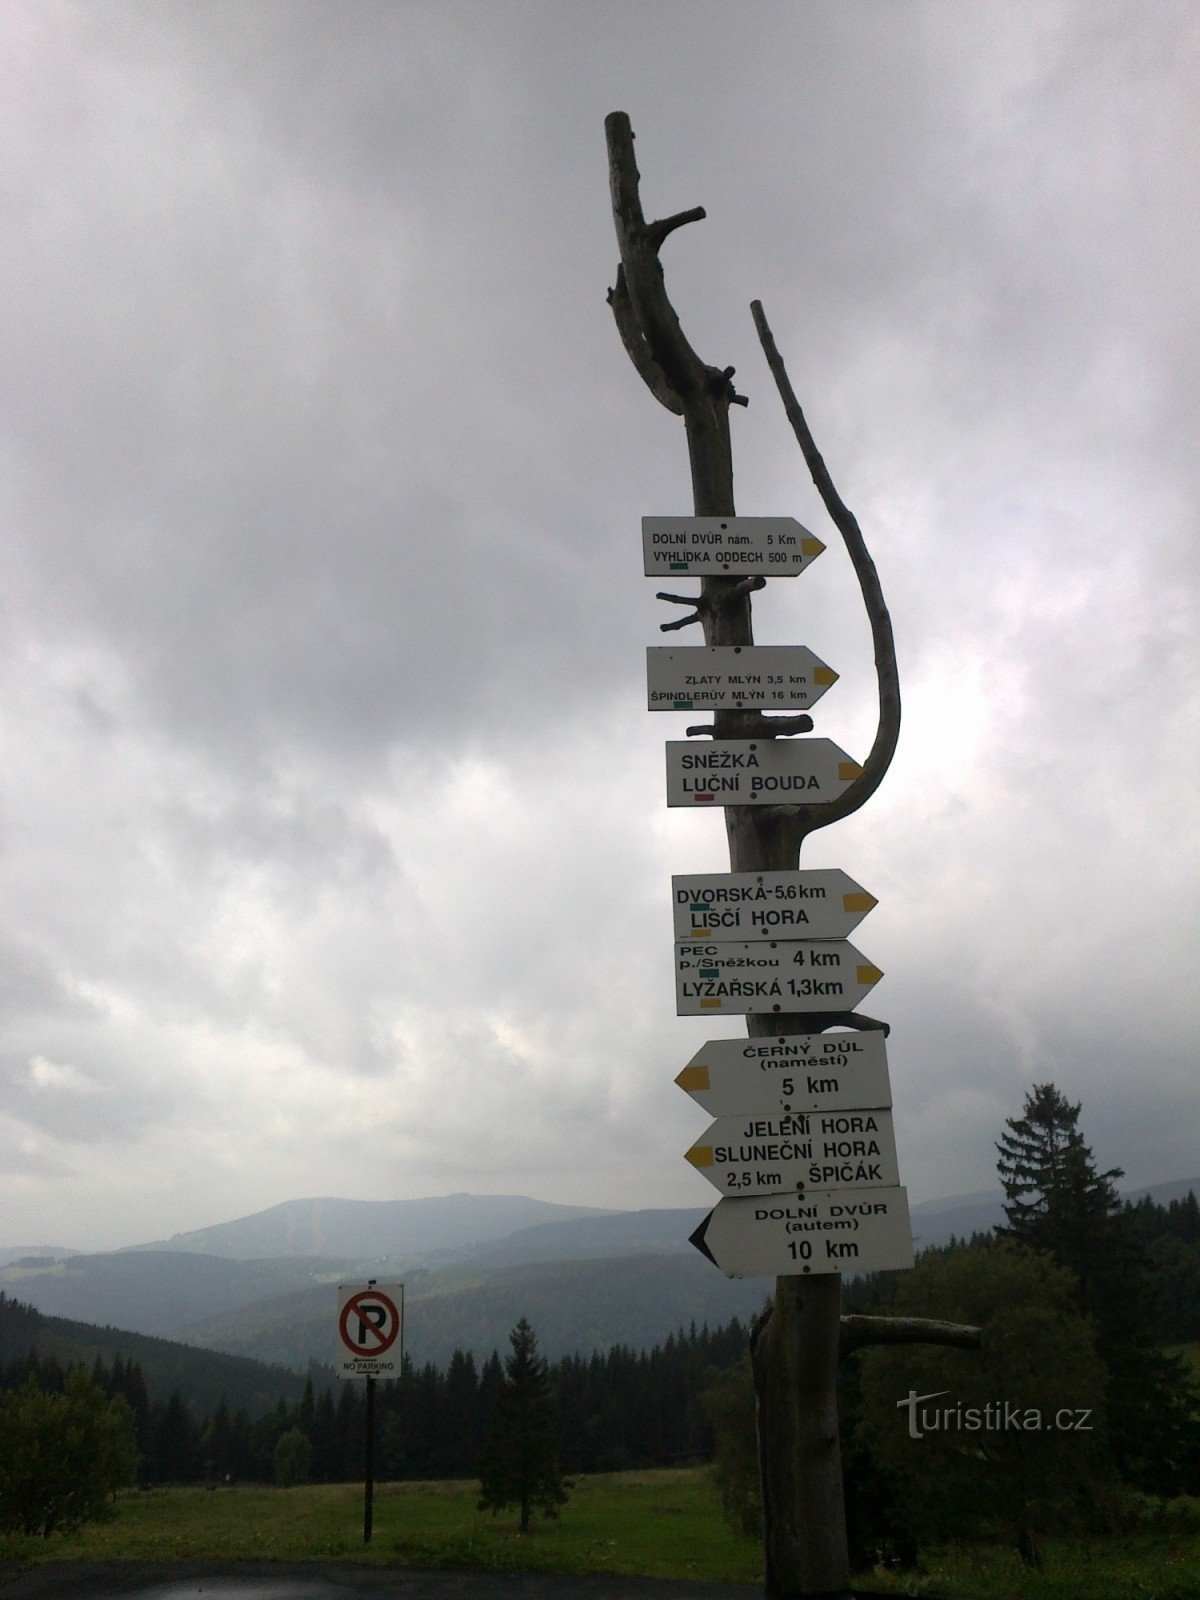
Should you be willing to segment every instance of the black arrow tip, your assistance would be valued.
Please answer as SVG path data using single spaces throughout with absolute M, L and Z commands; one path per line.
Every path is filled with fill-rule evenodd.
M 704 1218 L 697 1228 L 689 1238 L 689 1243 L 699 1250 L 715 1266 L 719 1265 L 706 1243 L 706 1234 L 714 1213 L 710 1212 Z

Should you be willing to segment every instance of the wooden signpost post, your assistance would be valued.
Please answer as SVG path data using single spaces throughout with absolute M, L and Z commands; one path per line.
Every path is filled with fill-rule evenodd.
M 629 118 L 615 111 L 606 120 L 610 185 L 620 262 L 609 302 L 627 354 L 654 397 L 685 425 L 694 504 L 692 516 L 642 518 L 644 566 L 647 576 L 697 576 L 698 595 L 658 594 L 690 611 L 662 628 L 702 627 L 704 646 L 648 666 L 649 707 L 712 712 L 712 722 L 667 745 L 668 803 L 722 811 L 732 872 L 677 881 L 677 973 L 679 1010 L 745 1013 L 749 1039 L 713 1041 L 698 1052 L 676 1081 L 719 1120 L 688 1157 L 726 1193 L 691 1241 L 726 1273 L 775 1276 L 774 1299 L 752 1334 L 763 1508 L 766 1593 L 775 1600 L 850 1594 L 836 1401 L 841 1272 L 912 1265 L 906 1193 L 897 1185 L 882 1025 L 853 1008 L 882 973 L 842 942 L 846 917 L 864 915 L 874 900 L 839 872 L 821 895 L 797 892 L 820 874 L 796 871 L 806 835 L 854 812 L 875 792 L 893 756 L 899 731 L 900 703 L 890 619 L 858 524 L 838 495 L 816 448 L 758 303 L 752 306 L 761 344 L 814 482 L 851 559 L 871 624 L 880 713 L 873 745 L 861 765 L 827 739 L 792 739 L 812 729 L 809 716 L 767 717 L 765 710 L 812 704 L 835 674 L 797 647 L 755 647 L 750 596 L 771 578 L 798 575 L 825 549 L 822 540 L 789 517 L 739 518 L 734 506 L 729 407 L 747 402 L 733 387 L 734 368 L 709 366 L 691 348 L 667 294 L 659 253 L 671 232 L 706 215 L 700 207 L 647 223 Z M 828 1153 L 798 1154 L 802 1129 L 824 1114 L 857 1116 L 862 1128 L 829 1141 L 864 1145 L 859 1156 Z M 878 1338 L 937 1337 L 910 1320 Z M 816 1169 L 848 1174 L 845 1187 L 811 1184 Z M 854 1318 L 855 1344 L 872 1342 L 869 1318 Z M 766 695 L 770 679 L 787 675 L 787 700 Z M 786 909 L 806 911 L 812 922 L 784 922 Z

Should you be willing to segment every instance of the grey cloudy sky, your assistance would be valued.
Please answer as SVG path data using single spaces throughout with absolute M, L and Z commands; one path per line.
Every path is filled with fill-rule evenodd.
M 757 349 L 747 303 L 761 296 L 834 478 L 866 530 L 894 615 L 906 707 L 899 755 L 874 803 L 812 841 L 805 864 L 844 867 L 881 899 L 854 942 L 887 973 L 866 1009 L 886 1018 L 902 1175 L 914 1200 L 987 1187 L 1002 1121 L 1046 1078 L 1077 1100 L 1097 1156 L 1143 1184 L 1196 1171 L 1196 864 L 1197 10 L 1189 3 L 653 3 L 9 0 L 0 59 L 3 581 L 0 603 L 0 1243 L 127 1244 L 316 1193 L 380 1199 L 471 1189 L 606 1206 L 702 1205 L 715 1193 L 681 1158 L 705 1121 L 671 1080 L 704 1038 L 742 1025 L 674 1017 L 669 874 L 727 866 L 721 819 L 666 810 L 661 746 L 687 719 L 645 713 L 644 656 L 664 612 L 640 570 L 640 516 L 690 511 L 683 431 L 632 373 L 604 301 L 615 270 L 602 118 L 619 107 L 633 118 L 648 214 L 708 208 L 664 248 L 669 287 L 694 346 L 751 397 L 733 419 L 739 512 L 797 516 L 831 545 L 810 573 L 755 600 L 759 643 L 807 643 L 843 675 L 818 708 L 817 730 L 861 757 L 874 729 L 869 637 L 850 569 L 806 476 Z

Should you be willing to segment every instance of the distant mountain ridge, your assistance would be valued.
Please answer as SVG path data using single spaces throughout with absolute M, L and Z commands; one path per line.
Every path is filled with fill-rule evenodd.
M 249 1260 L 294 1256 L 393 1257 L 415 1256 L 505 1237 L 515 1230 L 543 1223 L 610 1214 L 598 1208 L 556 1204 L 518 1195 L 476 1195 L 464 1192 L 445 1196 L 387 1201 L 362 1201 L 323 1197 L 287 1201 L 252 1215 L 129 1248 L 140 1251 L 172 1251 Z

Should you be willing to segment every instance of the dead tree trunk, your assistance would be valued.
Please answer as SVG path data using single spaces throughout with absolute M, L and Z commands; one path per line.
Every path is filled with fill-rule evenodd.
M 839 1275 L 778 1278 L 773 1305 L 757 1324 L 752 1343 L 763 1499 L 766 1593 L 773 1600 L 812 1600 L 849 1594 L 849 1579 L 835 1381 L 841 1330 Z M 658 251 L 674 228 L 704 217 L 700 207 L 648 224 L 643 214 L 629 118 L 618 111 L 606 119 L 610 182 L 621 266 L 609 300 L 628 355 L 656 398 L 685 423 L 696 516 L 734 516 L 729 405 L 747 403 L 732 388 L 733 369 L 708 366 L 691 349 L 666 292 Z M 900 706 L 890 622 L 874 570 L 856 521 L 837 495 L 795 399 L 758 303 L 753 309 L 763 347 L 817 487 L 855 565 L 873 631 L 880 705 L 877 735 L 861 773 L 837 801 L 821 805 L 725 808 L 732 871 L 793 870 L 807 834 L 856 810 L 876 790 L 894 752 L 899 726 Z M 751 592 L 765 585 L 761 578 L 703 577 L 698 598 L 659 596 L 696 609 L 665 629 L 700 622 L 708 645 L 752 645 Z M 719 711 L 709 732 L 716 739 L 771 738 L 811 728 L 809 718 L 771 718 L 758 711 Z M 802 1034 L 839 1024 L 860 1029 L 883 1025 L 859 1014 L 793 1014 L 747 1017 L 750 1036 Z M 849 1348 L 884 1338 L 863 1325 L 884 1319 L 856 1319 Z

